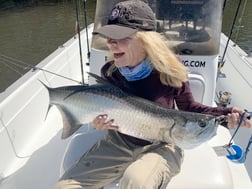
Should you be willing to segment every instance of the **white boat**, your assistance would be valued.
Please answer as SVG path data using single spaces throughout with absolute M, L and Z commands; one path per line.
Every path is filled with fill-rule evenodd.
M 31 70 L 0 94 L 0 147 L 1 151 L 0 162 L 0 189 L 52 189 L 59 178 L 80 156 L 84 152 L 95 142 L 104 136 L 105 131 L 96 131 L 87 125 L 83 126 L 69 138 L 64 140 L 61 139 L 62 127 L 62 118 L 56 107 L 51 108 L 47 115 L 49 100 L 48 92 L 39 81 L 39 79 L 51 87 L 70 85 L 76 85 L 76 81 L 92 84 L 94 81 L 88 78 L 87 71 L 99 74 L 100 67 L 107 61 L 107 50 L 102 43 L 103 39 L 92 36 L 92 30 L 104 23 L 111 7 L 119 0 L 97 0 L 97 5 L 95 22 L 65 43 Z M 207 105 L 215 106 L 215 93 L 221 91 L 228 91 L 232 93 L 232 105 L 246 108 L 251 111 L 252 103 L 248 101 L 251 93 L 252 76 L 251 72 L 252 60 L 246 53 L 231 41 L 228 47 L 224 65 L 221 70 L 222 77 L 225 73 L 226 78 L 218 78 L 218 61 L 225 48 L 227 37 L 221 33 L 222 1 L 210 0 L 152 0 L 148 2 L 156 13 L 158 24 L 158 31 L 163 32 L 165 38 L 169 38 L 169 44 L 176 52 L 181 60 L 190 69 L 190 83 L 195 99 Z M 213 147 L 227 144 L 232 136 L 228 130 L 220 126 L 215 137 L 209 141 L 193 149 L 185 150 L 185 157 L 180 173 L 172 179 L 167 189 L 242 189 L 252 189 L 252 155 L 248 154 L 245 164 L 233 161 L 224 156 L 218 156 Z M 241 129 L 235 139 L 236 144 L 240 143 L 244 149 L 251 134 L 251 129 Z M 118 188 L 118 182 L 116 181 L 105 188 Z M 80 48 L 81 44 L 83 66 L 80 66 Z M 86 43 L 87 39 L 93 43 Z

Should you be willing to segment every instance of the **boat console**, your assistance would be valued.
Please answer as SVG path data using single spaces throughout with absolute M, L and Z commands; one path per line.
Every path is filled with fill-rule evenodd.
M 222 11 L 223 1 L 209 0 L 149 0 L 148 3 L 153 10 L 156 16 L 157 26 L 156 25 L 157 30 L 164 38 L 168 47 L 172 49 L 177 55 L 183 64 L 188 67 L 190 73 L 199 75 L 204 81 L 205 91 L 208 92 L 204 94 L 203 103 L 209 105 L 213 105 L 216 83 L 219 50 L 222 19 Z M 95 35 L 92 41 L 92 51 L 90 67 L 91 71 L 98 74 L 101 67 L 107 60 L 108 54 L 107 55 L 108 50 L 105 44 L 105 39 Z M 94 27 L 96 29 L 106 24 L 111 10 L 113 7 L 119 0 L 98 0 L 97 3 Z

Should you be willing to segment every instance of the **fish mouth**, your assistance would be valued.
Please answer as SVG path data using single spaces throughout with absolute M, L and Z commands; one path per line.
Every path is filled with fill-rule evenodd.
M 197 134 L 197 136 L 201 136 L 201 137 L 205 135 L 206 135 L 206 134 L 209 129 L 208 128 L 200 130 Z

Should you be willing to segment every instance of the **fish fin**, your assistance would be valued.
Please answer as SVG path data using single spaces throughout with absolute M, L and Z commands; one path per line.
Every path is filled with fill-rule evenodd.
M 121 90 L 121 88 L 105 79 L 101 77 L 96 74 L 89 72 L 87 72 L 90 76 L 94 78 L 98 84 L 101 84 L 114 87 Z M 136 93 L 135 89 L 131 88 L 130 85 L 129 85 L 126 83 L 124 83 L 125 92 L 126 90 L 128 95 L 132 95 L 135 96 L 134 94 Z
M 38 80 L 47 90 L 49 94 L 50 97 L 50 89 L 52 89 L 39 79 Z M 51 109 L 52 106 L 53 105 L 49 103 L 48 108 L 44 119 L 45 121 L 47 117 L 50 109 Z
M 53 105 L 49 104 L 48 107 L 44 120 L 44 122 L 47 118 L 48 114 L 50 110 Z
M 97 83 L 102 84 L 110 84 L 111 85 L 111 83 L 109 83 L 109 82 L 98 75 L 90 72 L 87 72 L 89 76 L 93 77 L 96 81 Z
M 70 112 L 65 109 L 66 108 L 60 107 L 58 105 L 58 108 L 61 114 L 63 122 L 63 128 L 61 138 L 64 139 L 68 138 L 69 137 L 83 125 L 84 124 L 79 123 L 79 122 Z
M 47 86 L 44 82 L 39 79 L 37 79 L 45 88 L 49 89 L 50 87 Z

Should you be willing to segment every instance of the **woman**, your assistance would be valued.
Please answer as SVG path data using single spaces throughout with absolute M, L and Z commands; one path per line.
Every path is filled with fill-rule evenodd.
M 197 112 L 214 115 L 227 115 L 228 121 L 224 126 L 235 129 L 243 110 L 238 108 L 209 107 L 201 104 L 194 101 L 189 86 L 186 68 L 181 64 L 173 53 L 169 50 L 159 34 L 155 32 L 155 18 L 153 13 L 149 6 L 142 1 L 134 0 L 129 0 L 117 4 L 113 9 L 107 25 L 93 32 L 107 38 L 107 45 L 111 53 L 113 60 L 103 66 L 101 71 L 103 78 L 116 85 L 122 89 L 149 100 L 154 101 L 167 108 L 174 108 L 176 103 L 178 109 L 186 111 Z M 98 115 L 92 122 L 92 126 L 99 130 L 108 130 L 106 137 L 97 143 L 85 154 L 81 158 L 75 165 L 66 172 L 57 184 L 57 188 L 72 189 L 83 188 L 93 189 L 102 188 L 120 177 L 120 188 L 148 189 L 166 188 L 171 178 L 179 172 L 183 156 L 183 151 L 178 147 L 172 144 L 162 143 L 153 143 L 117 132 L 118 126 L 113 124 L 113 119 L 108 119 L 108 115 Z M 244 120 L 242 126 L 251 128 L 251 124 L 248 120 Z

